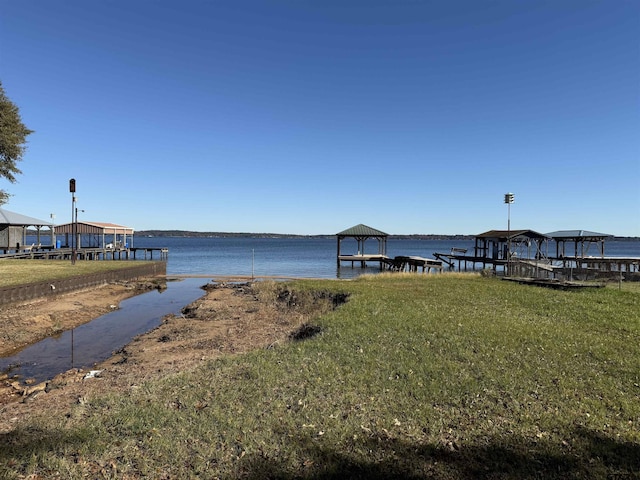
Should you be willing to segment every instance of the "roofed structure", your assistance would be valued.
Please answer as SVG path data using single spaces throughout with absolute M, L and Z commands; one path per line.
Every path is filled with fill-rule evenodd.
M 75 232 L 78 237 L 78 247 L 82 248 L 84 239 L 84 246 L 93 247 L 105 247 L 109 242 L 115 247 L 133 246 L 128 244 L 128 238 L 133 244 L 134 229 L 132 228 L 112 223 L 100 222 L 89 222 L 79 221 L 56 226 L 56 235 L 66 235 L 67 241 L 67 245 L 70 245 L 69 240 Z
M 42 226 L 52 227 L 53 225 L 51 222 L 45 221 L 13 212 L 0 208 L 0 226 L 3 225 L 24 226 L 27 227 L 31 226 L 36 227 L 44 227 Z
M 340 267 L 341 247 L 342 241 L 347 238 L 352 238 L 356 240 L 357 244 L 357 255 L 361 256 L 365 255 L 365 243 L 367 239 L 376 239 L 378 242 L 378 248 L 377 255 L 383 256 L 386 255 L 386 245 L 388 234 L 363 224 L 359 224 L 336 234 L 337 236 L 337 260 L 338 268 Z
M 568 256 L 572 256 L 578 258 L 583 258 L 589 256 L 589 251 L 594 245 L 600 256 L 604 258 L 604 243 L 605 239 L 613 235 L 583 230 L 562 230 L 545 234 L 556 242 L 556 258 L 564 258 Z M 567 249 L 567 244 L 573 242 L 573 251 Z
M 0 208 L 0 247 L 5 253 L 10 249 L 20 250 L 20 248 L 25 246 L 27 229 L 32 226 L 36 229 L 38 241 L 40 243 L 41 228 L 46 227 L 50 229 L 49 235 L 53 244 L 53 224 L 50 222 L 31 217 L 13 212 Z
M 495 260 L 507 260 L 511 257 L 516 256 L 522 258 L 542 258 L 546 256 L 542 250 L 542 244 L 548 240 L 548 236 L 532 230 L 492 230 L 476 235 L 474 256 L 488 258 Z M 532 256 L 532 247 L 534 248 Z
M 388 234 L 379 230 L 373 228 L 363 224 L 359 224 L 336 234 L 339 236 L 346 237 L 365 237 L 369 238 L 380 237 L 388 237 Z

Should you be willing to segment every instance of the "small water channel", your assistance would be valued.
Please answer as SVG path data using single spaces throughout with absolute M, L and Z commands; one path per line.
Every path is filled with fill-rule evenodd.
M 30 379 L 40 382 L 48 380 L 72 368 L 90 368 L 96 363 L 109 358 L 114 352 L 127 344 L 137 335 L 149 331 L 158 326 L 165 315 L 180 313 L 181 309 L 204 295 L 204 291 L 200 287 L 207 282 L 200 278 L 187 278 L 180 280 L 167 282 L 167 288 L 162 291 L 155 290 L 132 297 L 121 302 L 119 309 L 104 315 L 74 329 L 46 339 L 25 348 L 13 356 L 0 358 L 0 373 L 7 373 L 11 376 L 17 376 L 20 382 Z

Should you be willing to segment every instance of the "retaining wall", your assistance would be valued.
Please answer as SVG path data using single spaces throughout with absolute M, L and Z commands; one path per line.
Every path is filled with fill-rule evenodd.
M 102 272 L 58 279 L 48 281 L 0 288 L 0 305 L 7 303 L 45 297 L 50 297 L 64 293 L 119 281 L 129 281 L 139 278 L 166 275 L 166 261 L 152 261 L 143 265 Z

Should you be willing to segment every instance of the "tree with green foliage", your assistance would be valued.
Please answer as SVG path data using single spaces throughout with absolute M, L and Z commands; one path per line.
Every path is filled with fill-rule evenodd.
M 17 166 L 17 162 L 21 160 L 26 148 L 26 137 L 33 132 L 22 123 L 18 108 L 6 95 L 1 82 L 0 83 L 0 178 L 6 178 L 10 183 L 15 183 L 17 175 L 21 173 Z M 5 190 L 0 190 L 0 205 L 5 204 L 10 195 Z

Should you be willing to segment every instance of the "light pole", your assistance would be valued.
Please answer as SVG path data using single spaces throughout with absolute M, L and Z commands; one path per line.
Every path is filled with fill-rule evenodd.
M 76 189 L 76 180 L 72 177 L 69 182 L 69 190 L 72 195 L 72 223 L 71 221 L 72 231 L 71 246 L 72 248 L 71 263 L 75 265 L 76 257 L 76 248 L 75 241 L 76 229 L 77 227 L 74 218 L 76 199 L 75 195 Z
M 75 230 L 76 244 L 78 249 L 82 248 L 81 247 L 81 235 L 78 230 L 78 211 L 83 212 L 83 214 L 85 210 L 81 209 L 79 210 L 76 206 L 75 209 Z
M 55 215 L 54 213 L 50 213 L 51 223 L 51 230 L 50 228 L 51 234 L 51 243 L 53 248 L 55 248 L 56 244 L 55 229 Z
M 507 241 L 507 263 L 506 276 L 511 274 L 510 268 L 511 248 L 510 222 L 510 207 L 514 200 L 514 193 L 506 193 L 504 196 L 504 203 L 508 205 L 508 218 Z

